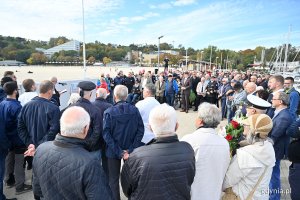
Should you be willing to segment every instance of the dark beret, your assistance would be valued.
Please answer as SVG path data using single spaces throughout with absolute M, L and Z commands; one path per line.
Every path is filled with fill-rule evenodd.
M 90 91 L 95 89 L 96 87 L 96 86 L 93 82 L 89 81 L 83 81 L 78 83 L 78 87 L 85 91 Z

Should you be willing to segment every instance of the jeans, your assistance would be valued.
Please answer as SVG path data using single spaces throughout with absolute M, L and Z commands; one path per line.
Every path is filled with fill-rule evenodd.
M 139 97 L 141 95 L 137 94 L 130 93 L 129 95 L 128 93 L 127 101 L 126 99 L 127 103 L 135 104 L 135 102 Z
M 223 99 L 222 97 L 221 102 L 222 116 L 222 118 L 226 118 L 226 113 L 227 107 L 226 102 L 226 98 Z
M 0 200 L 5 200 L 6 198 L 4 194 L 3 193 L 3 184 L 5 169 L 5 162 L 6 154 L 0 151 Z
M 291 198 L 292 200 L 296 200 L 300 199 L 300 189 L 299 191 L 300 185 L 300 163 L 292 163 L 290 167 L 289 168 L 289 182 L 291 189 Z
M 273 166 L 273 170 L 269 186 L 270 190 L 270 194 L 269 199 L 272 200 L 280 200 L 280 191 L 281 187 L 280 178 L 280 160 L 278 159 L 276 159 L 276 162 L 274 168 Z
M 166 97 L 166 103 L 171 106 L 173 107 L 174 105 L 175 95 L 173 94 L 167 94 Z

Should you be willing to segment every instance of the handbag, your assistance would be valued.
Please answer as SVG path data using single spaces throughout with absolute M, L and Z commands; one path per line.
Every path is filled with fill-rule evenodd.
M 240 197 L 233 192 L 232 187 L 225 189 L 225 193 L 222 197 L 222 200 L 240 200 Z M 246 199 L 247 200 L 252 200 L 254 194 L 258 186 L 262 180 L 266 172 L 267 168 L 268 167 L 266 167 L 263 173 L 260 177 L 258 181 L 252 190 L 248 195 Z

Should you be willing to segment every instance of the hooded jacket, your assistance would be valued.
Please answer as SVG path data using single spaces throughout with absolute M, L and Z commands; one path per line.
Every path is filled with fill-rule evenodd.
M 268 141 L 264 142 L 257 142 L 252 145 L 245 146 L 237 150 L 237 154 L 232 160 L 226 174 L 223 185 L 223 189 L 227 188 L 232 187 L 234 193 L 238 195 L 242 199 L 240 200 L 245 200 L 249 194 L 253 189 L 257 183 L 260 177 L 264 172 L 267 167 L 266 173 L 265 173 L 252 198 L 254 200 L 269 200 L 269 194 L 268 189 L 272 173 L 273 167 L 275 164 L 275 153 L 272 144 Z

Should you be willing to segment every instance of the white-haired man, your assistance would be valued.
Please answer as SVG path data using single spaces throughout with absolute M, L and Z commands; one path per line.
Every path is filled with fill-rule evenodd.
M 156 106 L 160 104 L 155 98 L 154 95 L 155 97 L 156 90 L 155 85 L 151 84 L 146 84 L 143 91 L 143 95 L 144 99 L 140 101 L 136 104 L 137 109 L 138 108 L 143 120 L 145 130 L 144 135 L 142 141 L 145 145 L 146 144 L 152 140 L 155 136 L 153 132 L 150 130 L 149 123 L 149 115 L 151 110 Z
M 169 106 L 166 104 L 161 104 L 152 109 L 149 116 L 149 124 L 155 135 L 156 139 L 144 146 L 138 148 L 132 153 L 123 167 L 121 177 L 121 184 L 125 195 L 131 200 L 140 199 L 175 199 L 177 200 L 190 199 L 190 193 L 191 185 L 193 181 L 195 173 L 195 162 L 194 153 L 192 147 L 185 142 L 179 142 L 176 133 L 178 126 L 176 112 L 173 107 Z
M 104 112 L 103 137 L 106 143 L 106 147 L 105 152 L 107 158 L 106 162 L 103 160 L 103 165 L 104 169 L 108 176 L 109 182 L 110 187 L 113 193 L 114 200 L 119 200 L 120 198 L 119 179 L 120 175 L 121 159 L 127 160 L 131 152 L 136 148 L 142 145 L 141 141 L 143 137 L 144 133 L 144 126 L 143 121 L 139 112 L 137 108 L 133 105 L 126 102 L 128 91 L 127 87 L 123 85 L 117 85 L 114 90 L 114 99 L 116 103 L 115 105 L 109 108 Z
M 97 88 L 96 97 L 95 101 L 92 104 L 97 107 L 100 110 L 102 117 L 104 112 L 107 108 L 112 107 L 112 104 L 108 103 L 106 99 L 108 95 L 107 94 L 107 90 L 103 88 L 99 88 L 98 90 Z
M 197 129 L 194 133 L 183 136 L 182 141 L 188 142 L 193 147 L 195 155 L 196 161 L 196 174 L 192 185 L 191 192 L 191 199 L 194 200 L 199 199 L 203 200 L 220 199 L 222 192 L 222 186 L 225 175 L 230 162 L 230 156 L 229 145 L 225 138 L 219 136 L 215 129 L 218 125 L 222 119 L 220 110 L 215 105 L 207 103 L 202 103 L 199 107 L 198 111 L 198 115 L 195 124 Z
M 35 195 L 36 195 L 45 199 L 113 199 L 106 178 L 99 160 L 92 154 L 85 149 L 85 139 L 88 132 L 90 121 L 90 116 L 82 107 L 74 106 L 67 109 L 63 114 L 60 120 L 61 126 L 61 134 L 56 136 L 55 140 L 41 144 L 37 149 L 34 157 L 33 166 L 33 187 Z

